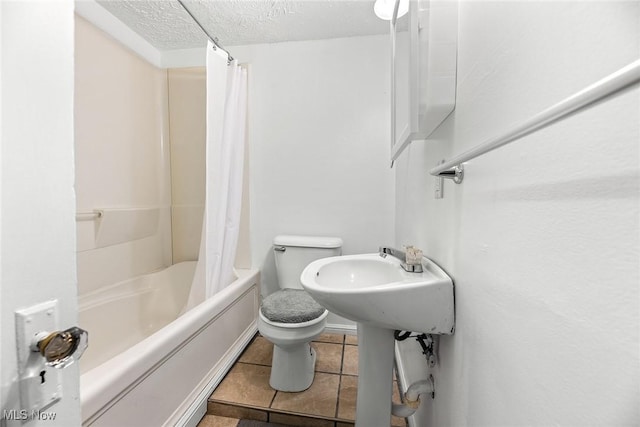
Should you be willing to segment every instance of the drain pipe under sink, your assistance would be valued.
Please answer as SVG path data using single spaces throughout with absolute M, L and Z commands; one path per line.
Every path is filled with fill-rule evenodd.
M 410 385 L 404 395 L 402 404 L 393 403 L 392 408 L 392 414 L 395 416 L 406 418 L 414 414 L 420 405 L 420 394 L 430 393 L 433 399 L 435 395 L 435 382 L 433 376 L 430 374 L 429 379 L 418 381 Z

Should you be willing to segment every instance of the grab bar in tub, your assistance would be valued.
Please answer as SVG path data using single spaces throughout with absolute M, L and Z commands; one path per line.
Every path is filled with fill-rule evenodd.
M 102 211 L 95 211 L 91 212 L 77 212 L 76 215 L 76 221 L 92 221 L 101 218 L 103 214 Z

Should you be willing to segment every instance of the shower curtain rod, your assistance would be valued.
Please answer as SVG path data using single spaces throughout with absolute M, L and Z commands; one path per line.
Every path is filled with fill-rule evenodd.
M 203 26 L 198 20 L 191 12 L 183 2 L 182 0 L 177 0 L 182 7 L 191 17 L 194 21 L 207 36 L 210 41 L 212 42 L 214 50 L 220 49 L 227 54 L 228 58 L 228 64 L 230 64 L 234 59 L 229 52 L 220 45 L 217 40 L 217 37 L 213 37 Z

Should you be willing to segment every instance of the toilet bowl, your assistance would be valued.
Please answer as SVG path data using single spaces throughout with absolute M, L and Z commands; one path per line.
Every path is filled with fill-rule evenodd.
M 339 238 L 300 236 L 277 236 L 274 240 L 274 249 L 278 279 L 280 290 L 268 296 L 262 301 L 258 320 L 258 330 L 263 337 L 274 344 L 270 381 L 270 386 L 278 391 L 297 392 L 310 388 L 314 378 L 316 355 L 310 343 L 324 331 L 328 311 L 317 303 L 301 286 L 300 275 L 305 266 L 314 260 L 330 256 L 340 255 L 342 242 Z
M 270 321 L 260 311 L 258 323 L 258 328 L 262 336 L 274 344 L 274 348 L 270 381 L 270 386 L 276 390 L 292 392 L 307 390 L 313 382 L 316 357 L 315 350 L 308 344 L 322 333 L 325 327 L 328 311 L 325 310 L 321 316 L 313 320 L 301 323 L 291 324 Z

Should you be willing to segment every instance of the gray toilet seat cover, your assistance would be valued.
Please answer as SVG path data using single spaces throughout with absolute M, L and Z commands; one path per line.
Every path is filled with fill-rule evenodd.
M 261 310 L 263 315 L 270 321 L 282 323 L 300 323 L 310 321 L 318 318 L 325 312 L 325 308 L 318 304 L 304 289 L 283 289 L 265 297 L 261 304 Z

